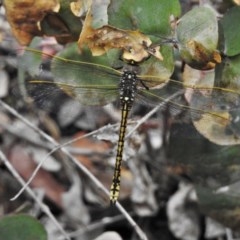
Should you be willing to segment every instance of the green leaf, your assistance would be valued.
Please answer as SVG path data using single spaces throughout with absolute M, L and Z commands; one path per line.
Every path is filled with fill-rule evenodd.
M 215 52 L 217 47 L 218 41 L 218 25 L 217 18 L 215 12 L 211 8 L 207 7 L 196 7 L 184 15 L 180 20 L 176 31 L 177 39 L 179 43 L 179 47 L 181 58 L 188 64 L 193 68 L 202 69 L 207 69 L 208 64 L 215 61 Z
M 239 83 L 240 75 L 240 67 L 239 69 L 240 63 L 240 55 L 236 55 L 238 56 L 226 58 L 225 61 L 222 62 L 216 70 L 217 75 L 218 77 L 217 81 L 217 85 L 223 87 L 235 90 L 236 91 L 240 92 L 240 81 Z
M 239 23 L 240 21 L 240 8 L 239 6 L 237 7 L 231 8 L 224 16 L 222 20 L 220 22 L 222 26 L 223 30 L 224 38 L 224 53 L 228 56 L 234 56 L 238 54 L 240 54 L 240 43 L 239 45 L 240 39 Z
M 200 210 L 205 215 L 210 217 L 227 226 L 238 230 L 240 226 L 239 218 L 240 200 L 239 182 L 240 176 L 239 156 L 240 157 L 239 145 L 227 147 L 223 147 L 212 143 L 202 137 L 188 124 L 178 124 L 172 125 L 173 131 L 170 136 L 170 146 L 168 150 L 169 155 L 169 159 L 171 159 L 170 167 L 177 170 L 177 167 L 181 167 L 194 184 L 197 193 Z
M 42 224 L 41 224 L 34 218 L 30 216 L 26 215 L 13 215 L 15 216 L 10 216 L 2 218 L 0 221 L 0 239 L 5 240 L 35 240 L 47 240 L 47 234 Z
M 239 229 L 239 204 L 240 196 L 237 196 L 229 195 L 226 193 L 222 193 L 214 191 L 209 188 L 197 186 L 196 188 L 199 202 L 200 211 L 210 217 L 216 220 L 225 226 L 229 227 L 234 230 L 238 231 Z M 239 186 L 239 181 L 238 183 L 238 188 Z
M 108 11 L 109 20 L 109 24 L 116 27 L 124 29 L 135 30 L 139 30 L 144 33 L 150 35 L 158 35 L 165 36 L 171 34 L 170 21 L 170 16 L 172 15 L 176 17 L 180 16 L 180 6 L 179 1 L 175 0 L 161 0 L 163 1 L 156 0 L 152 0 L 148 1 L 144 0 L 115 0 L 117 1 L 112 1 Z

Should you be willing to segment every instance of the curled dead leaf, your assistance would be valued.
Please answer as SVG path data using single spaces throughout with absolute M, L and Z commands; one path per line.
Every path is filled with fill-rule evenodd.
M 75 16 L 80 17 L 87 12 L 87 8 L 88 10 L 89 8 L 92 3 L 92 1 L 91 0 L 87 0 L 83 1 L 82 0 L 78 0 L 78 1 L 71 2 L 70 4 L 70 8 L 72 12 Z
M 216 64 L 221 62 L 221 56 L 218 51 L 211 51 L 205 48 L 201 43 L 194 40 L 189 40 L 187 43 L 187 48 L 188 48 L 192 58 L 193 62 L 191 62 L 191 65 L 197 65 L 194 67 L 200 67 L 201 70 L 206 70 L 213 69 L 216 65 Z
M 8 21 L 10 23 L 12 31 L 14 35 L 21 45 L 28 45 L 31 41 L 33 37 L 40 35 L 41 31 L 39 27 L 39 22 L 50 12 L 57 12 L 60 6 L 58 0 L 5 0 L 4 4 Z
M 233 0 L 235 4 L 240 5 L 240 0 Z
M 92 28 L 92 19 L 91 10 L 89 10 L 86 18 L 84 24 L 78 43 L 79 48 L 82 49 L 85 43 L 89 47 L 92 52 L 93 56 L 99 56 L 104 54 L 111 49 L 119 49 L 123 50 L 122 58 L 127 61 L 140 62 L 147 58 L 151 55 L 155 56 L 159 61 L 164 59 L 159 51 L 160 47 L 158 46 L 153 46 L 151 41 L 149 37 L 138 31 L 124 30 L 113 27 L 108 25 L 97 29 Z

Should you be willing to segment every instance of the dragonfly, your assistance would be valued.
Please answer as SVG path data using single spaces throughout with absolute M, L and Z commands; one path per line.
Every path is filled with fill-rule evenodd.
M 167 102 L 174 108 L 189 110 L 192 116 L 193 121 L 197 122 L 204 121 L 199 125 L 206 125 L 212 122 L 218 126 L 228 127 L 232 130 L 232 121 L 231 117 L 222 106 L 223 102 L 218 102 L 216 97 L 220 95 L 224 98 L 239 98 L 239 93 L 231 89 L 217 87 L 185 85 L 179 81 L 164 79 L 158 75 L 145 75 L 141 73 L 141 65 L 126 63 L 125 62 L 120 70 L 109 66 L 107 64 L 99 63 L 92 56 L 90 61 L 84 61 L 84 56 L 77 59 L 73 59 L 69 57 L 53 56 L 34 49 L 27 49 L 21 64 L 31 72 L 32 68 L 28 66 L 35 56 L 42 58 L 43 56 L 51 58 L 51 71 L 54 78 L 54 82 L 39 79 L 43 70 L 40 66 L 39 71 L 39 76 L 34 76 L 29 83 L 34 84 L 43 84 L 56 85 L 69 95 L 80 101 L 83 105 L 101 106 L 119 99 L 121 111 L 121 117 L 114 172 L 112 182 L 110 189 L 110 203 L 115 204 L 119 198 L 121 177 L 121 168 L 124 148 L 125 136 L 129 114 L 134 103 L 139 101 L 148 103 L 152 105 L 156 105 L 165 101 L 166 97 L 184 87 L 193 91 L 191 95 L 193 104 L 189 105 L 183 104 L 177 100 L 172 99 Z M 234 135 L 234 138 L 238 139 L 238 137 Z

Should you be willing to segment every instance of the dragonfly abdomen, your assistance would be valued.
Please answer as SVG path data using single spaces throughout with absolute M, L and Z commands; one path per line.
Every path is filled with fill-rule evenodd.
M 137 88 L 137 81 L 136 72 L 132 71 L 124 71 L 122 76 L 120 80 L 119 89 L 121 108 L 121 122 L 120 126 L 118 144 L 117 149 L 117 153 L 113 178 L 112 184 L 110 190 L 110 200 L 111 204 L 115 204 L 118 198 L 120 190 L 121 167 L 125 135 L 127 123 L 128 114 L 131 109 L 132 105 L 134 101 Z

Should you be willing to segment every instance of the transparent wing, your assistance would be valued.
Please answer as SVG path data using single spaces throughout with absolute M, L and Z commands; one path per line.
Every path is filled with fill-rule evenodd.
M 27 49 L 22 59 L 21 66 L 28 70 L 32 76 L 29 82 L 32 84 L 43 84 L 56 85 L 66 93 L 80 101 L 82 103 L 88 105 L 104 105 L 117 99 L 117 91 L 121 72 L 114 69 L 98 63 L 99 62 L 105 62 L 101 59 L 95 58 L 95 62 L 88 63 L 83 61 L 90 58 L 89 54 L 84 54 L 80 55 L 75 53 L 74 55 L 70 52 L 62 52 L 60 56 L 53 56 L 34 49 Z M 42 59 L 50 59 L 50 69 L 46 69 L 42 63 Z M 75 57 L 75 59 L 69 59 L 64 57 L 69 55 Z M 49 76 L 54 82 L 48 80 Z
M 239 104 L 239 92 L 231 88 L 218 87 L 214 87 L 215 84 L 183 82 L 166 79 L 158 75 L 139 75 L 140 81 L 138 91 L 139 99 L 144 99 L 144 101 L 154 105 L 164 102 L 167 97 L 179 91 L 183 91 L 188 102 L 188 105 L 175 98 L 168 100 L 168 104 L 174 109 L 185 109 L 190 112 L 194 124 L 198 131 L 210 140 L 216 143 L 224 145 L 240 143 L 239 136 L 238 116 Z M 69 95 L 75 98 L 85 105 L 103 105 L 118 99 L 118 86 L 121 75 L 121 71 L 116 70 L 108 66 L 107 59 L 101 58 L 93 57 L 87 52 L 83 52 L 81 55 L 63 51 L 62 55 L 52 57 L 51 64 L 51 72 L 53 76 L 55 84 Z M 35 55 L 42 56 L 41 52 L 34 50 L 28 50 L 27 55 Z M 32 79 L 32 83 L 41 83 L 54 84 L 49 82 L 44 82 L 39 79 Z M 39 72 L 41 77 L 43 70 L 40 68 Z M 46 53 L 44 56 L 48 56 Z
M 122 72 L 110 67 L 113 63 L 109 64 L 107 56 L 102 57 L 93 57 L 89 51 L 83 51 L 80 55 L 75 44 L 73 47 L 64 49 L 59 55 L 54 56 L 35 49 L 27 49 L 19 64 L 33 76 L 30 81 L 31 84 L 56 84 L 61 89 L 69 95 L 80 101 L 82 103 L 88 105 L 103 105 L 116 100 L 118 95 L 117 90 Z M 158 71 L 155 62 L 154 64 L 154 76 L 146 75 L 145 76 L 141 75 L 139 77 L 144 84 L 149 87 L 159 85 L 165 85 L 168 81 L 165 80 L 164 75 L 157 75 Z M 42 60 L 48 60 L 51 64 L 49 68 L 45 67 L 45 64 L 42 64 Z M 50 74 L 50 79 L 53 79 L 54 83 L 47 80 Z M 119 66 L 122 70 L 124 66 Z M 151 66 L 153 66 L 150 61 Z
M 44 90 L 45 91 L 41 94 L 43 98 L 46 94 L 50 95 L 54 93 L 50 91 L 62 91 L 68 95 L 81 102 L 82 104 L 92 106 L 102 106 L 107 104 L 116 100 L 118 95 L 118 89 L 115 85 L 109 86 L 104 86 L 104 87 L 100 85 L 87 85 L 83 86 L 67 84 L 58 82 L 55 82 L 43 80 L 32 80 L 28 83 L 30 83 L 32 88 L 34 87 L 45 86 Z
M 238 92 L 231 89 L 216 87 L 211 88 L 202 86 L 196 86 L 193 88 L 187 87 L 192 93 L 187 93 L 186 88 L 181 88 L 185 92 L 185 96 L 190 104 L 186 104 L 178 98 L 171 98 L 171 96 L 179 90 L 179 83 L 175 81 L 170 81 L 167 87 L 159 89 L 139 89 L 139 97 L 145 101 L 157 104 L 164 102 L 172 107 L 176 111 L 180 109 L 187 110 L 190 112 L 192 120 L 196 128 L 200 133 L 213 142 L 222 145 L 231 145 L 240 143 L 240 126 L 239 122 L 240 110 L 240 95 Z

